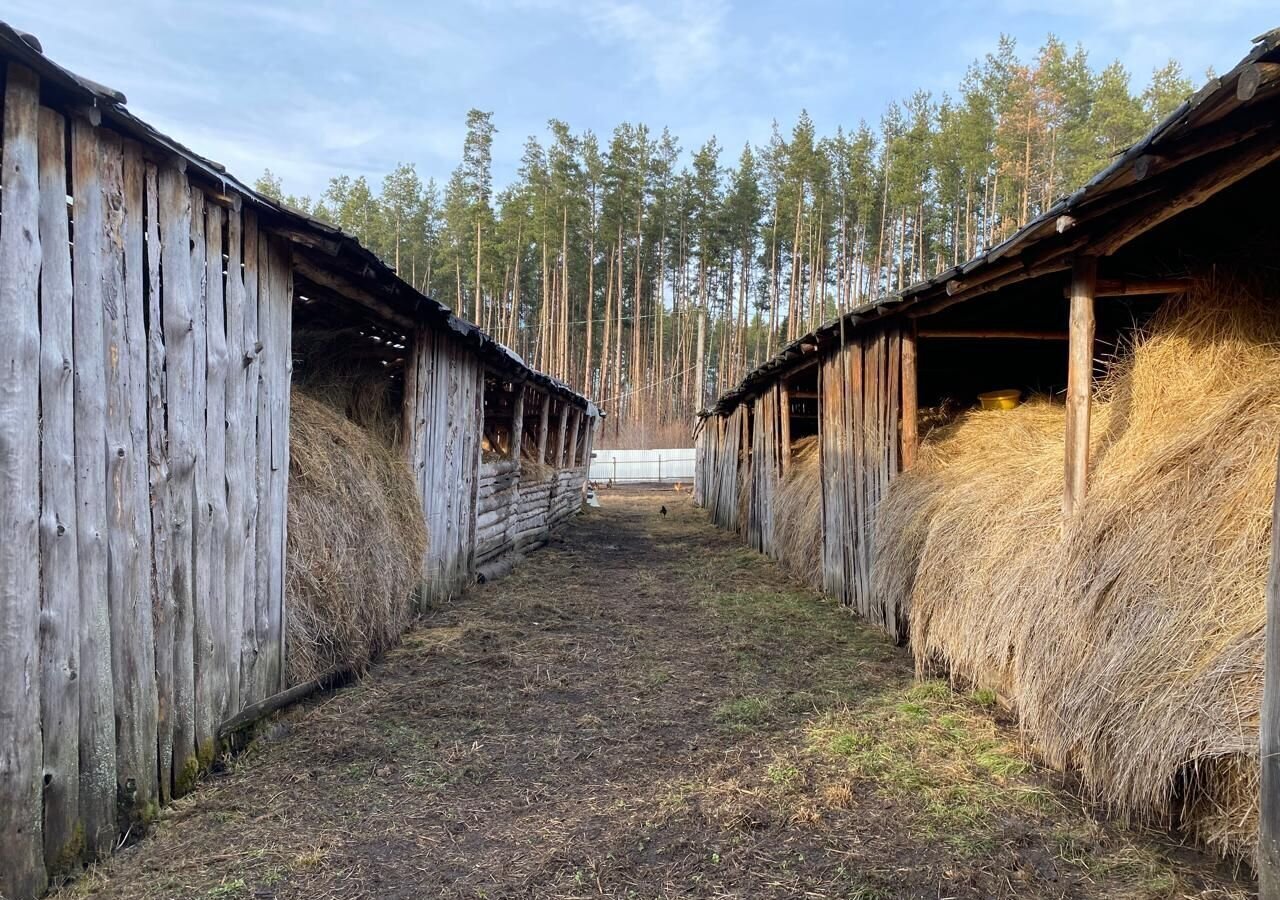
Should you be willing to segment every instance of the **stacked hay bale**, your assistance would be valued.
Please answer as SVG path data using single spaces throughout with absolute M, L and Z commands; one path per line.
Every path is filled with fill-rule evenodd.
M 286 576 L 287 675 L 293 685 L 339 669 L 360 668 L 397 641 L 410 622 L 428 537 L 412 476 L 400 450 L 379 430 L 359 426 L 332 405 L 304 389 L 294 388 L 291 399 L 291 437 Z
M 1280 432 L 1280 320 L 1276 304 L 1241 286 L 1204 285 L 1167 307 L 1102 385 L 1095 408 L 1089 494 L 1077 517 L 1062 523 L 1064 421 L 1062 407 L 1040 400 L 1008 412 L 975 412 L 940 430 L 923 447 L 919 467 L 896 480 L 881 508 L 875 568 L 878 589 L 910 604 L 912 645 L 920 668 L 940 666 L 961 680 L 999 691 L 1052 763 L 1078 769 L 1097 797 L 1133 820 L 1176 825 L 1229 856 L 1251 859 L 1256 841 L 1261 658 L 1277 436 Z
M 799 439 L 792 445 L 792 455 L 786 475 L 779 481 L 775 510 L 775 538 L 779 562 L 800 580 L 816 589 L 822 587 L 822 542 L 814 537 L 822 534 L 821 480 L 818 437 L 812 436 Z

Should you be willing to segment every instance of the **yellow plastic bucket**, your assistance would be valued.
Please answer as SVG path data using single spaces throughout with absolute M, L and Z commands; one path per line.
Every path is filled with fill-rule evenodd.
M 1015 408 L 1020 402 L 1021 390 L 1007 389 L 980 393 L 978 397 L 983 410 L 1006 410 Z

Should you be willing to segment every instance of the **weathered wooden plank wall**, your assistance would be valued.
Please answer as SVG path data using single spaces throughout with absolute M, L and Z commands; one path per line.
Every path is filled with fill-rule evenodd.
M 900 433 L 902 409 L 902 333 L 892 327 L 848 337 L 843 343 L 825 351 L 820 363 L 819 405 L 820 491 L 822 535 L 822 576 L 825 591 L 899 640 L 905 639 L 907 611 L 886 603 L 872 593 L 872 554 L 875 538 L 876 508 L 900 468 Z M 783 465 L 782 417 L 787 407 L 776 383 L 751 400 L 739 403 L 728 415 L 715 415 L 704 422 L 699 438 L 695 501 L 706 508 L 716 525 L 739 532 L 747 544 L 764 553 L 777 556 L 774 515 Z
M 44 886 L 43 845 L 40 808 L 42 755 L 38 649 L 40 642 L 39 502 L 40 498 L 38 424 L 40 412 L 38 391 L 40 362 L 39 301 L 40 244 L 37 123 L 39 116 L 39 84 L 31 72 L 11 64 L 5 78 L 2 170 L 0 175 L 3 203 L 0 224 L 0 394 L 0 529 L 0 662 L 0 798 L 0 869 L 5 875 L 0 891 L 15 896 L 34 893 Z
M 511 552 L 543 542 L 551 528 L 580 508 L 587 469 L 594 422 L 562 401 L 557 425 L 551 423 L 551 397 L 540 389 L 520 385 L 514 406 L 512 446 L 523 445 L 524 409 L 539 409 L 538 451 L 556 471 L 544 479 L 523 468 L 519 458 L 481 462 L 485 369 L 482 361 L 450 335 L 424 327 L 416 330 L 406 366 L 404 408 L 405 451 L 418 485 L 428 532 L 428 546 L 424 563 L 423 600 L 428 603 L 456 595 L 475 579 L 477 569 Z M 575 440 L 583 450 L 570 465 L 564 461 Z M 571 436 L 565 432 L 571 418 L 575 429 Z
M 751 418 L 751 461 L 748 484 L 747 519 L 740 524 L 745 541 L 754 549 L 772 556 L 777 555 L 774 527 L 774 512 L 782 462 L 780 452 L 781 411 L 782 407 L 779 387 L 774 385 L 761 394 L 754 405 L 754 414 Z
M 740 506 L 739 502 L 740 470 L 745 461 L 742 452 L 743 424 L 747 415 L 747 405 L 738 406 L 729 416 L 721 420 L 721 432 L 718 470 L 710 509 L 713 521 L 725 529 L 737 531 Z
M 480 460 L 480 421 L 483 408 L 483 369 L 478 359 L 445 335 L 423 328 L 416 332 L 405 369 L 406 451 L 419 488 L 428 535 L 428 544 L 424 566 L 424 601 L 431 602 L 458 594 L 466 585 L 473 571 L 477 492 Z
M 876 507 L 899 470 L 901 371 L 901 336 L 899 330 L 891 328 L 854 336 L 824 356 L 820 369 L 820 466 L 822 490 L 823 554 L 823 589 L 898 640 L 905 638 L 905 610 L 890 607 L 871 591 Z
M 146 823 L 162 804 L 188 791 L 216 751 L 219 723 L 285 687 L 285 578 L 293 287 L 291 249 L 268 232 L 239 198 L 187 176 L 185 160 L 141 145 L 89 120 L 40 106 L 40 79 L 12 64 L 3 74 L 3 145 L 0 149 L 0 526 L 0 794 L 0 896 L 25 899 L 42 891 L 48 876 L 109 852 L 123 832 Z M 542 480 L 524 480 L 518 463 L 480 478 L 484 368 L 477 353 L 454 333 L 417 332 L 406 374 L 406 450 L 414 465 L 430 532 L 425 571 L 428 599 L 456 593 L 473 579 L 479 558 L 536 543 L 580 505 L 596 420 L 562 402 L 555 444 L 556 471 Z M 528 387 L 546 422 L 551 399 Z
M 108 129 L 40 106 L 39 79 L 18 65 L 5 71 L 0 212 L 0 468 L 0 672 L 0 875 L 0 895 L 24 899 L 41 891 L 48 875 L 109 852 L 122 832 L 152 818 L 159 804 L 187 789 L 213 752 L 217 723 L 280 686 L 282 676 L 284 523 L 288 467 L 291 279 L 289 251 L 258 233 L 254 217 L 188 180 L 180 160 L 162 161 Z

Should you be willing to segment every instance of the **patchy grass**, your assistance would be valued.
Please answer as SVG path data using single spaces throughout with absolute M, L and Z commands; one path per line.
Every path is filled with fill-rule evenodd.
M 217 777 L 163 811 L 152 834 L 54 896 L 120 900 L 363 897 L 723 898 L 1068 898 L 1244 897 L 1249 889 L 1168 841 L 1102 824 L 1030 758 L 1016 734 L 994 719 L 995 694 L 957 694 L 941 681 L 914 682 L 911 658 L 827 600 L 790 582 L 773 564 L 714 529 L 679 495 L 622 496 L 602 491 L 604 503 L 506 578 L 436 610 L 360 683 L 291 713 Z

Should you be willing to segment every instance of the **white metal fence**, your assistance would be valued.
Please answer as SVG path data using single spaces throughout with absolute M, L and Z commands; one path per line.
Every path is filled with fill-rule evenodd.
M 601 483 L 668 483 L 680 481 L 693 483 L 695 468 L 695 450 L 691 448 L 669 448 L 667 449 L 617 450 L 598 449 L 594 451 L 590 469 L 590 480 Z

